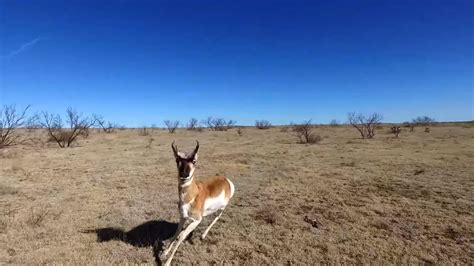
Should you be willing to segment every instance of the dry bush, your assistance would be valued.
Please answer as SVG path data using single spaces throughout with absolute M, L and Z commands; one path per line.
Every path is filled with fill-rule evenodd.
M 255 123 L 256 128 L 259 129 L 268 129 L 272 127 L 270 126 L 272 126 L 270 122 L 266 120 L 256 120 Z
M 318 135 L 313 132 L 314 128 L 310 119 L 300 124 L 293 124 L 292 127 L 292 131 L 299 139 L 301 144 L 313 144 L 318 143 L 320 142 L 322 138 Z
M 400 126 L 392 126 L 390 130 L 390 133 L 394 135 L 396 137 L 394 138 L 398 138 L 398 137 L 401 132 L 401 130 Z
M 426 127 L 424 131 L 425 133 L 429 133 L 430 132 L 430 128 L 428 127 Z
M 115 130 L 115 128 L 118 128 L 118 125 L 111 123 L 113 122 L 108 121 L 108 122 L 103 119 L 103 117 L 99 116 L 95 116 L 97 117 L 94 117 L 97 122 L 97 125 L 100 126 L 100 127 L 104 133 L 113 133 Z
M 164 123 L 166 126 L 170 134 L 176 133 L 175 132 L 178 127 L 180 122 L 179 121 L 175 121 L 165 120 Z
M 236 131 L 239 136 L 243 136 L 244 135 L 244 131 L 243 128 L 240 127 L 236 129 L 238 130 Z
M 68 108 L 66 112 L 67 114 L 66 123 L 68 127 L 65 129 L 64 124 L 60 115 L 55 115 L 44 112 L 42 114 L 42 118 L 40 122 L 41 126 L 47 129 L 48 135 L 50 140 L 55 142 L 62 148 L 69 147 L 76 141 L 79 136 L 86 138 L 89 136 L 89 129 L 98 123 L 94 117 L 84 117 L 71 108 Z
M 330 121 L 330 126 L 339 126 L 340 124 L 340 122 L 338 120 L 334 119 Z
M 354 112 L 348 114 L 348 121 L 353 127 L 357 129 L 363 139 L 370 139 L 374 137 L 375 135 L 375 130 L 377 126 L 379 126 L 383 118 L 382 114 L 377 113 L 373 113 L 368 116 L 367 117 L 362 114 L 357 114 Z
M 4 105 L 0 112 L 0 149 L 8 146 L 12 146 L 17 144 L 21 142 L 20 135 L 16 134 L 15 130 L 24 125 L 26 116 L 26 113 L 30 106 L 27 106 L 22 112 L 18 113 L 15 105 Z
M 187 130 L 197 130 L 198 126 L 199 128 L 199 123 L 197 119 L 195 118 L 191 118 L 186 126 Z
M 228 121 L 223 118 L 218 118 L 208 117 L 207 119 L 202 121 L 202 124 L 206 125 L 209 128 L 214 131 L 226 131 L 234 127 L 236 123 L 236 121 L 232 120 L 228 120 Z

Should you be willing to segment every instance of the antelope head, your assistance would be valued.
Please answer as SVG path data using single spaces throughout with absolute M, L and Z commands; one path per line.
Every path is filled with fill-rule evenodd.
M 197 144 L 193 152 L 188 154 L 189 153 L 184 153 L 180 151 L 173 141 L 171 146 L 175 157 L 178 171 L 178 177 L 182 182 L 186 182 L 191 179 L 192 179 L 195 168 L 197 161 L 197 155 L 199 147 L 199 143 L 196 139 Z

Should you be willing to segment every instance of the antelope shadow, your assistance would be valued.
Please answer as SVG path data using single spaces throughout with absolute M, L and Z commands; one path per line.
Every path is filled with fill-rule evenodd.
M 82 231 L 85 233 L 95 233 L 97 236 L 97 242 L 105 242 L 113 240 L 121 241 L 137 247 L 153 247 L 153 252 L 157 265 L 161 264 L 160 258 L 159 258 L 163 248 L 163 242 L 173 236 L 178 228 L 178 224 L 162 220 L 153 220 L 141 224 L 127 231 L 116 227 L 108 227 Z

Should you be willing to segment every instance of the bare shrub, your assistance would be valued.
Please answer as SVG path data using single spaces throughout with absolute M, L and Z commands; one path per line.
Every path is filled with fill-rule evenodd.
M 310 144 L 319 143 L 321 140 L 321 136 L 315 134 L 313 131 L 314 128 L 310 119 L 300 124 L 293 124 L 292 126 L 292 130 L 297 137 L 299 138 L 300 142 L 300 143 L 305 144 L 305 143 Z
M 226 131 L 231 128 L 235 126 L 236 122 L 237 121 L 231 120 L 227 121 L 223 118 L 218 118 L 208 117 L 207 119 L 202 121 L 202 124 L 206 125 L 209 128 L 214 131 Z
M 239 136 L 243 136 L 244 135 L 244 131 L 243 128 L 240 127 L 236 129 L 238 130 L 236 131 Z
M 175 132 L 178 127 L 180 122 L 179 121 L 175 121 L 165 120 L 164 123 L 166 126 L 170 134 L 176 133 Z
M 197 119 L 195 118 L 191 118 L 188 123 L 186 127 L 187 127 L 188 130 L 197 130 L 198 126 L 199 128 L 199 123 Z
M 16 105 L 4 105 L 0 112 L 0 149 L 8 146 L 12 146 L 17 144 L 21 142 L 20 135 L 16 134 L 15 130 L 23 126 L 24 126 L 26 115 L 26 113 L 30 106 L 28 106 L 20 112 L 17 112 Z
M 284 126 L 280 127 L 280 132 L 288 132 L 289 128 L 288 126 Z
M 333 118 L 330 122 L 330 126 L 335 126 L 333 127 L 338 126 L 340 125 L 340 122 L 338 120 L 334 119 Z
M 420 116 L 413 119 L 412 120 L 412 124 L 419 126 L 429 126 L 435 123 L 435 119 L 432 118 L 427 116 Z
M 425 133 L 429 133 L 430 132 L 430 128 L 428 127 L 426 127 L 424 131 Z
M 375 135 L 375 130 L 377 126 L 379 126 L 383 118 L 382 114 L 377 113 L 373 113 L 368 116 L 367 117 L 362 114 L 357 114 L 354 112 L 348 114 L 348 121 L 353 127 L 357 129 L 363 139 L 370 139 L 374 137 Z
M 109 121 L 105 121 L 103 117 L 99 116 L 96 116 L 95 118 L 97 122 L 97 125 L 100 126 L 100 127 L 104 133 L 113 133 L 116 127 L 117 129 L 118 127 L 118 126 Z
M 398 138 L 399 134 L 400 134 L 401 130 L 400 126 L 392 126 L 390 130 L 390 134 L 391 133 L 396 137 L 394 138 Z
M 64 124 L 60 115 L 55 115 L 44 112 L 42 114 L 42 118 L 40 122 L 41 126 L 47 129 L 48 135 L 50 140 L 55 142 L 62 148 L 69 147 L 76 141 L 79 136 L 86 138 L 89 134 L 89 129 L 96 124 L 97 121 L 92 117 L 84 117 L 76 111 L 69 107 L 66 112 L 67 116 L 66 121 L 67 128 L 64 128 Z
M 256 128 L 259 129 L 268 129 L 272 127 L 270 126 L 272 126 L 270 122 L 266 120 L 256 120 L 255 123 Z

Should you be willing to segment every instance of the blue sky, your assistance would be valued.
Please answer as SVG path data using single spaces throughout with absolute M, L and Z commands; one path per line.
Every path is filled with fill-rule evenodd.
M 311 118 L 318 123 L 326 123 L 333 119 L 345 121 L 348 112 L 382 112 L 386 122 L 400 122 L 422 115 L 429 115 L 440 121 L 473 119 L 474 1 L 191 1 L 0 1 L 1 26 L 0 69 L 0 104 L 32 105 L 33 111 L 63 112 L 69 105 L 84 113 L 97 113 L 115 122 L 129 126 L 160 124 L 166 119 L 187 120 L 192 117 L 218 116 L 236 120 L 241 124 L 253 124 L 255 119 L 266 119 L 276 124 L 295 122 Z

